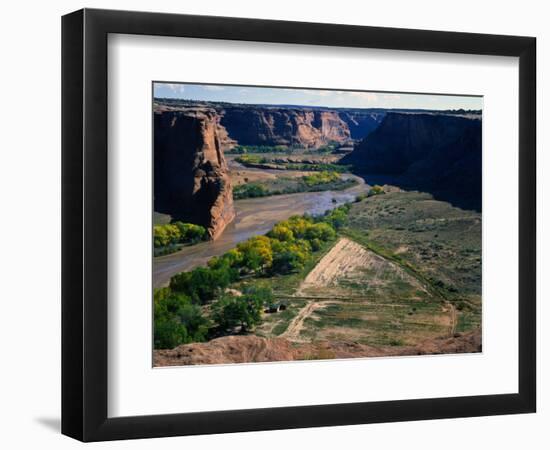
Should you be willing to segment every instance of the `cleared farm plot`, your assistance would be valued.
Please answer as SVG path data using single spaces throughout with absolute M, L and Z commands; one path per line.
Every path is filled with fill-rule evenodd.
M 294 317 L 281 337 L 298 342 L 322 340 L 339 341 L 349 341 L 367 344 L 390 345 L 409 345 L 431 337 L 445 335 L 451 331 L 453 321 L 450 307 L 431 295 L 421 282 L 396 264 L 382 257 L 347 238 L 341 238 L 308 274 L 296 292 L 295 297 L 308 300 Z

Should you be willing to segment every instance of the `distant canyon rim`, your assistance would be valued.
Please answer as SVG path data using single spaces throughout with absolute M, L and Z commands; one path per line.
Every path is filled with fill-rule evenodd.
M 452 112 L 343 108 L 318 108 L 302 106 L 235 105 L 210 102 L 189 102 L 155 98 L 154 111 L 154 149 L 154 205 L 155 211 L 205 226 L 212 240 L 218 238 L 228 224 L 234 220 L 233 186 L 224 152 L 237 145 L 268 146 L 284 145 L 313 149 L 329 144 L 351 147 L 352 151 L 343 156 L 341 163 L 353 165 L 355 173 L 388 176 L 403 187 L 432 192 L 434 196 L 466 208 L 481 210 L 481 115 L 477 112 Z

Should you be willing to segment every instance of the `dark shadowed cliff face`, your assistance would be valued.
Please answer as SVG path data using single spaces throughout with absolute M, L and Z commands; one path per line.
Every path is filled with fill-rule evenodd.
M 331 111 L 283 108 L 269 108 L 233 107 L 220 111 L 221 118 L 220 123 L 227 131 L 230 137 L 242 145 L 297 145 L 305 147 L 317 147 L 330 142 L 344 143 L 350 139 L 350 132 L 348 126 L 340 117 L 337 112 Z
M 221 132 L 218 122 L 218 116 L 214 111 L 208 110 L 197 111 L 192 110 L 186 111 L 159 110 L 154 113 L 154 205 L 155 211 L 172 215 L 175 218 L 205 226 L 212 238 L 216 238 L 234 218 L 231 181 L 221 147 L 228 137 Z
M 351 137 L 353 139 L 362 139 L 365 137 L 378 127 L 385 115 L 385 113 L 383 112 L 367 110 L 344 110 L 339 112 L 339 116 L 347 125 L 350 131 Z
M 341 162 L 354 165 L 356 171 L 366 174 L 398 175 L 403 186 L 430 191 L 439 198 L 450 201 L 460 206 L 481 209 L 481 144 L 482 128 L 481 119 L 439 114 L 422 114 L 388 113 L 378 128 L 357 145 Z

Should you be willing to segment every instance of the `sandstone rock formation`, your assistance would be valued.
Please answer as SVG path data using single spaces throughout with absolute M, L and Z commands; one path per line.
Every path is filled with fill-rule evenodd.
M 228 145 L 229 138 L 219 124 L 219 118 L 215 111 L 207 109 L 198 110 L 194 109 L 180 110 L 157 108 L 154 114 L 154 205 L 155 211 L 170 214 L 173 218 L 205 226 L 211 238 L 215 239 L 234 218 L 234 213 L 232 194 L 232 186 L 222 148 L 224 144 Z
M 204 110 L 215 111 L 220 144 L 224 150 L 230 148 L 236 144 L 247 145 L 293 145 L 314 148 L 330 143 L 348 144 L 352 140 L 362 139 L 377 127 L 387 111 L 380 109 L 334 108 L 306 106 L 283 106 L 234 104 L 214 102 L 206 102 L 172 99 L 155 99 L 155 107 L 156 111 L 171 111 Z
M 431 113 L 399 113 L 389 112 L 379 126 L 355 147 L 353 151 L 341 160 L 343 164 L 353 164 L 356 171 L 366 174 L 400 175 L 404 183 L 421 190 L 427 190 L 444 199 L 448 199 L 476 209 L 481 208 L 481 146 L 482 126 L 481 117 L 475 115 L 465 116 Z
M 332 142 L 342 143 L 348 141 L 351 136 L 348 126 L 335 111 L 310 110 L 306 108 L 300 109 L 260 107 L 255 108 L 249 107 L 229 107 L 221 111 L 221 123 L 231 137 L 242 145 L 295 145 L 313 148 Z

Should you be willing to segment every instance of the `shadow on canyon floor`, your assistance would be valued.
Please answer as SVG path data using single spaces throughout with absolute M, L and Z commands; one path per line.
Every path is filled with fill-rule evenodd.
M 447 202 L 454 206 L 464 210 L 473 210 L 477 212 L 482 212 L 482 203 L 481 188 L 477 193 L 475 188 L 467 192 L 461 186 L 454 189 L 441 189 L 419 181 L 401 176 L 395 175 L 367 174 L 363 174 L 356 172 L 356 175 L 364 179 L 367 184 L 371 185 L 382 185 L 387 184 L 395 186 L 406 191 L 416 191 L 425 192 L 431 194 L 435 200 Z

